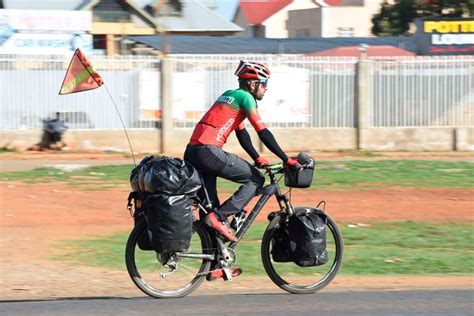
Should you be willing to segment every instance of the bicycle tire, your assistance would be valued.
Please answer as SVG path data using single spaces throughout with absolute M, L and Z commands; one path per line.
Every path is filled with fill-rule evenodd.
M 125 259 L 128 272 L 132 280 L 139 289 L 146 294 L 155 298 L 177 298 L 186 296 L 199 287 L 204 280 L 210 268 L 211 261 L 208 259 L 198 259 L 180 258 L 177 265 L 176 273 L 183 269 L 189 269 L 186 265 L 192 262 L 190 272 L 181 280 L 176 278 L 174 272 L 168 280 L 161 277 L 158 271 L 166 268 L 157 260 L 157 253 L 152 250 L 142 250 L 137 246 L 138 238 L 143 231 L 146 230 L 146 220 L 142 219 L 132 231 L 128 239 L 125 252 Z M 212 243 L 208 232 L 204 225 L 200 225 L 196 221 L 193 226 L 193 237 L 190 248 L 187 252 L 210 254 L 212 250 Z M 176 282 L 176 287 L 172 282 Z
M 326 235 L 332 249 L 332 238 L 334 246 L 332 250 L 327 248 L 328 253 L 332 253 L 329 261 L 325 265 L 316 267 L 298 267 L 294 262 L 277 263 L 272 260 L 271 249 L 271 242 L 275 229 L 279 226 L 282 219 L 278 214 L 270 223 L 265 231 L 262 239 L 261 252 L 262 262 L 266 272 L 269 277 L 277 286 L 286 291 L 295 294 L 309 294 L 317 292 L 329 284 L 334 278 L 342 265 L 344 244 L 342 235 L 335 221 L 326 214 L 327 218 L 327 224 Z M 296 283 L 303 282 L 307 282 L 308 275 L 316 275 L 321 273 L 312 272 L 320 269 L 328 270 L 317 281 L 309 280 L 310 284 L 301 285 Z M 282 272 L 278 272 L 278 270 L 287 271 L 288 276 L 282 276 Z M 304 208 L 309 207 L 296 207 L 295 211 Z M 296 275 L 299 270 L 304 277 Z

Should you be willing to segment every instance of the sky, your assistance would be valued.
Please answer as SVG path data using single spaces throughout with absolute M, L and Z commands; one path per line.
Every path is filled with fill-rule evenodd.
M 83 2 L 83 0 L 3 0 L 4 5 L 6 8 L 25 9 L 46 9 L 65 10 L 69 10 L 73 9 Z M 217 7 L 216 12 L 223 17 L 230 21 L 233 17 L 239 0 L 194 0 L 203 4 L 210 3 L 210 4 L 214 3 Z M 143 7 L 147 4 L 154 2 L 153 0 L 134 0 L 135 3 Z

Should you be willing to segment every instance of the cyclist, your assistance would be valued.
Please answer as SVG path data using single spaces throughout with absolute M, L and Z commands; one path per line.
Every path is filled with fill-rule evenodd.
M 285 163 L 294 167 L 298 161 L 287 156 L 277 143 L 274 137 L 261 120 L 257 110 L 257 101 L 262 100 L 267 90 L 267 86 L 270 75 L 269 69 L 263 64 L 255 62 L 240 61 L 235 73 L 238 78 L 239 88 L 234 90 L 228 90 L 221 95 L 197 124 L 194 130 L 184 155 L 184 159 L 190 162 L 201 172 L 213 209 L 205 218 L 206 224 L 213 228 L 230 241 L 237 241 L 228 224 L 227 217 L 242 211 L 249 201 L 257 194 L 264 184 L 264 178 L 257 169 L 245 160 L 234 154 L 225 152 L 222 148 L 231 132 L 235 130 L 236 135 L 240 144 L 257 165 L 269 165 L 268 161 L 259 155 L 252 143 L 250 136 L 243 123 L 246 118 L 250 121 L 264 145 Z M 216 187 L 217 176 L 243 185 L 234 194 L 222 204 L 219 203 Z M 208 280 L 224 277 L 222 270 L 214 270 L 208 276 Z M 242 269 L 233 269 L 232 276 L 241 275 Z M 202 190 L 199 197 L 203 198 Z

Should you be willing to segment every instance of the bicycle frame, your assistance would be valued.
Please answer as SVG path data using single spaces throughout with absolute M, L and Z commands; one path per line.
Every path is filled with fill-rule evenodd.
M 262 190 L 261 195 L 259 199 L 252 210 L 244 221 L 241 227 L 236 234 L 237 242 L 231 242 L 228 248 L 234 249 L 245 234 L 260 212 L 264 206 L 268 201 L 272 195 L 275 195 L 277 201 L 279 205 L 281 210 L 286 212 L 290 216 L 293 212 L 293 208 L 289 200 L 288 196 L 282 193 L 277 180 L 276 179 L 276 175 L 281 171 L 281 167 L 275 170 L 270 167 L 266 170 L 270 179 L 271 183 L 263 187 Z M 274 166 L 281 166 L 281 163 Z
M 275 164 L 277 165 L 272 165 L 265 168 L 270 179 L 271 183 L 263 187 L 261 191 L 261 195 L 259 199 L 252 210 L 242 224 L 241 228 L 237 231 L 236 236 L 237 240 L 236 242 L 232 242 L 226 247 L 221 238 L 217 238 L 219 248 L 224 258 L 228 257 L 227 248 L 235 249 L 240 241 L 256 218 L 264 206 L 268 201 L 272 195 L 275 195 L 281 211 L 285 212 L 289 215 L 293 214 L 293 208 L 289 200 L 288 196 L 282 193 L 277 180 L 276 179 L 276 175 L 280 173 L 283 169 L 282 164 Z M 179 257 L 205 259 L 215 260 L 216 259 L 215 255 L 196 254 L 188 253 L 177 253 L 176 255 Z M 203 186 L 206 200 L 203 207 L 200 203 L 197 204 L 206 210 L 212 209 L 207 189 Z

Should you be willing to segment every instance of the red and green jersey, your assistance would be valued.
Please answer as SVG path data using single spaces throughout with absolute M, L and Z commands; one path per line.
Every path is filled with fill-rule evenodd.
M 244 128 L 243 120 L 247 117 L 257 132 L 266 128 L 258 113 L 255 98 L 248 92 L 241 89 L 229 90 L 223 93 L 215 102 L 196 126 L 190 140 L 190 144 L 217 145 L 221 147 L 226 143 L 229 134 L 236 129 L 240 130 Z

